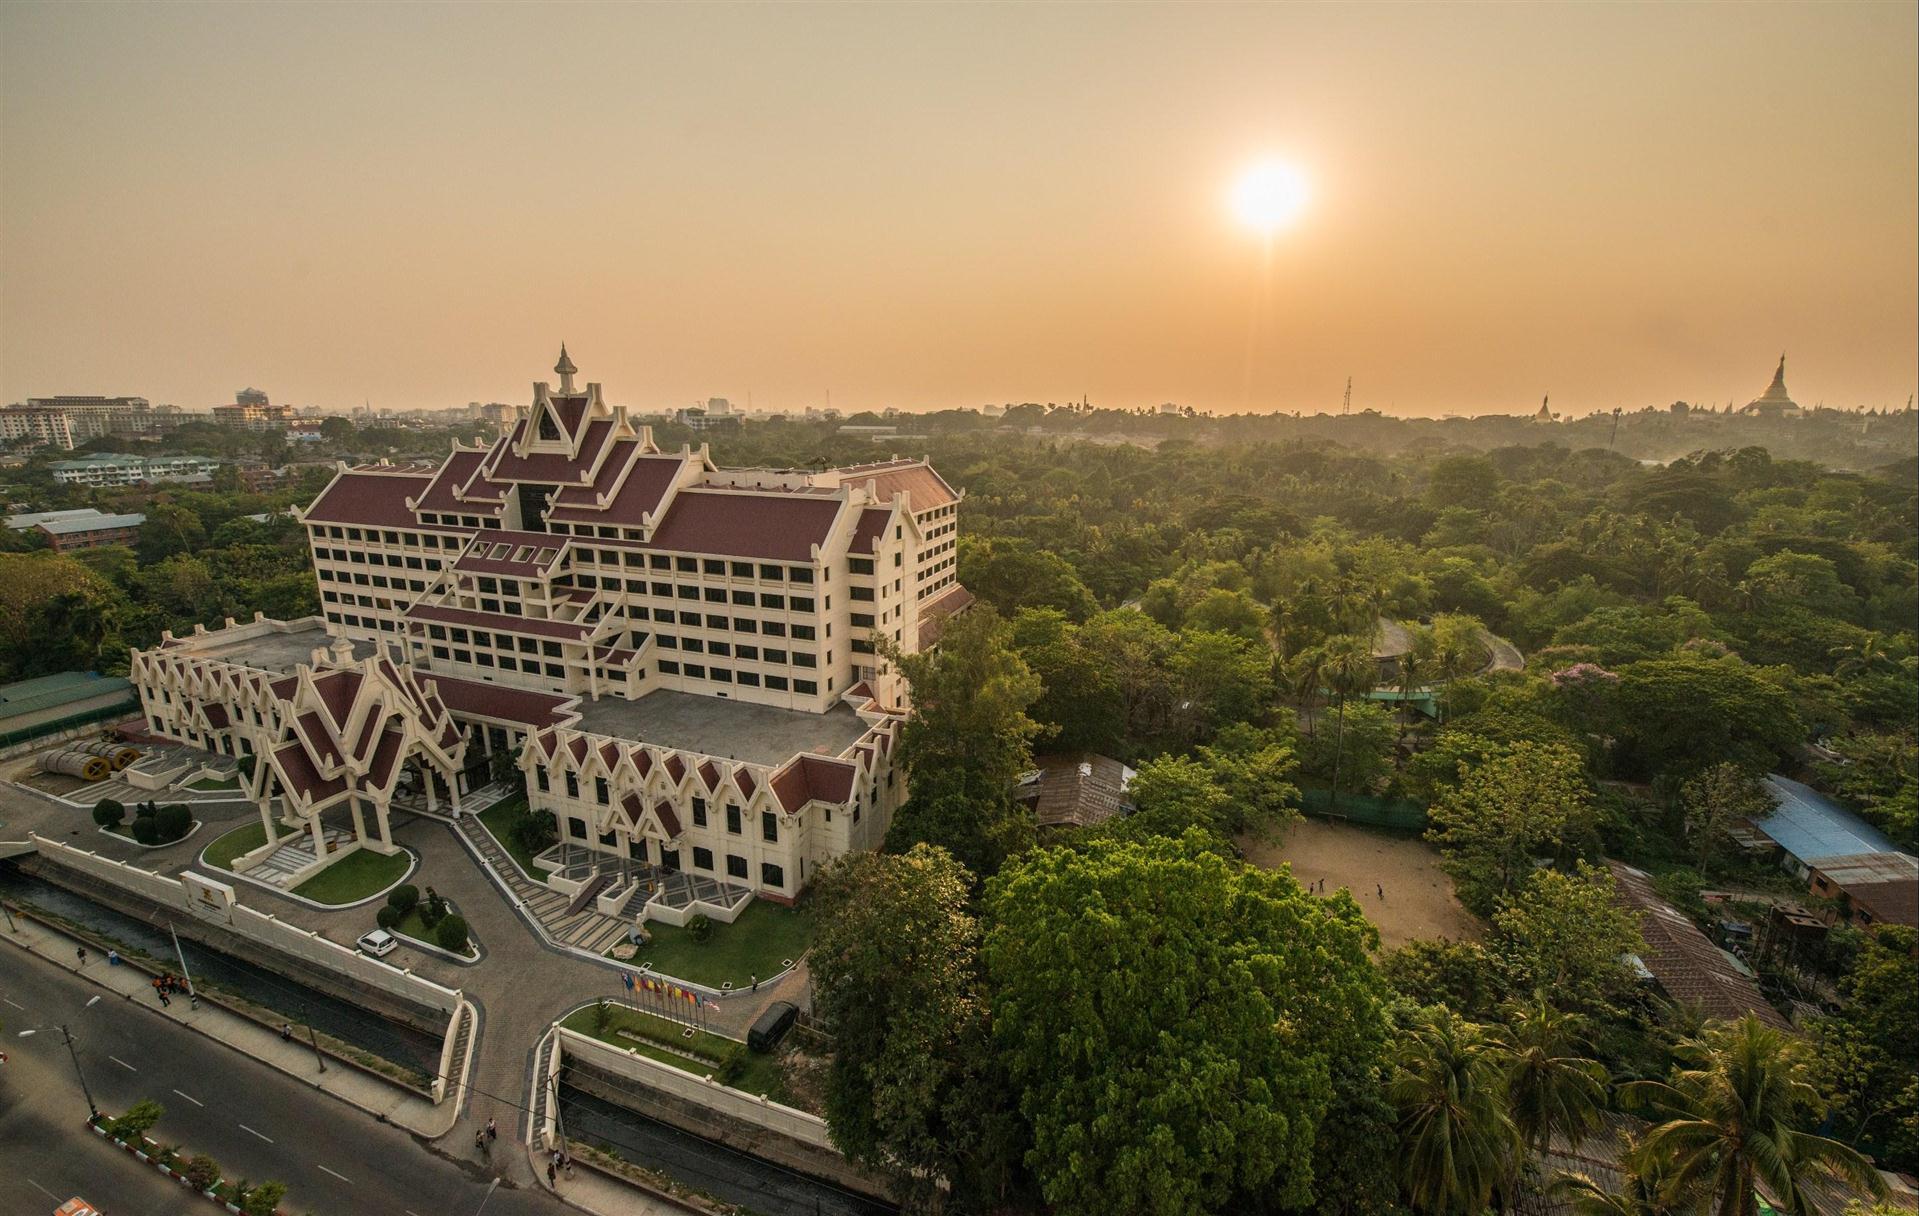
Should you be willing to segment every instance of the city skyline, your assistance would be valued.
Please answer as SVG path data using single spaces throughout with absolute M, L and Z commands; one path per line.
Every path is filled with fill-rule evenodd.
M 12 5 L 0 27 L 0 402 L 69 393 L 131 394 L 203 411 L 252 383 L 278 400 L 325 410 L 438 408 L 527 398 L 527 376 L 565 339 L 617 402 L 653 409 L 720 395 L 764 409 L 937 409 L 1036 400 L 1147 408 L 1168 400 L 1214 412 L 1337 411 L 1349 375 L 1355 406 L 1407 416 L 1532 412 L 1545 394 L 1566 414 L 1689 402 L 1737 406 L 1759 395 L 1782 348 L 1801 404 L 1898 409 L 1919 378 L 1919 131 L 1912 6 L 1519 10 L 1428 8 L 1377 12 L 1224 8 L 328 9 Z M 1310 179 L 1310 202 L 1273 241 L 1270 282 L 1260 240 L 1232 219 L 1226 194 L 1246 165 L 1277 154 Z

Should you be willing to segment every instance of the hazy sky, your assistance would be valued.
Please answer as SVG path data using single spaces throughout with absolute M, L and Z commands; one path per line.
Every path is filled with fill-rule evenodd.
M 1902 405 L 1919 377 L 1919 24 L 1916 5 L 1152 6 L 111 5 L 0 4 L 0 401 L 56 393 L 131 393 L 201 410 L 252 384 L 299 405 L 431 406 L 524 399 L 565 338 L 580 368 L 616 401 L 649 408 L 717 394 L 762 406 L 923 407 L 1090 397 L 1096 404 L 1333 409 L 1350 374 L 1357 406 L 1424 413 L 1585 409 L 1755 397 L 1783 348 L 1802 403 Z M 1268 303 L 1262 241 L 1236 224 L 1223 199 L 1239 169 L 1266 154 L 1292 159 L 1312 180 L 1312 206 L 1274 246 Z

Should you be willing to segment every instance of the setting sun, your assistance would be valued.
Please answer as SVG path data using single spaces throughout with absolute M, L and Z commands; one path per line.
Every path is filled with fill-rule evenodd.
M 1265 161 L 1248 168 L 1235 183 L 1231 195 L 1231 205 L 1238 218 L 1249 227 L 1264 234 L 1270 234 L 1291 224 L 1304 208 L 1309 197 L 1305 176 L 1294 166 L 1280 161 Z

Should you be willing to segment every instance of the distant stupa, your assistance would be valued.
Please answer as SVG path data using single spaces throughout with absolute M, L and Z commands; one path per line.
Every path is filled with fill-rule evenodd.
M 1785 356 L 1783 352 L 1770 386 L 1763 394 L 1746 405 L 1740 412 L 1744 414 L 1777 417 L 1798 417 L 1804 412 L 1790 396 L 1784 382 Z

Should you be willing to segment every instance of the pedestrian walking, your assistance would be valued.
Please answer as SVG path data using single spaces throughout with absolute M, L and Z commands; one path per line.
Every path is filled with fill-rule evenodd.
M 116 950 L 109 949 L 107 959 L 110 966 L 115 967 L 120 966 L 121 959 Z
M 283 1042 L 291 1042 L 293 1035 L 293 1029 L 290 1023 L 284 1023 L 279 1031 L 279 1036 Z
M 170 999 L 165 988 L 160 982 L 156 980 L 155 985 L 156 994 L 162 1007 L 170 1007 Z
M 486 1139 L 490 1142 L 496 1141 L 498 1136 L 496 1120 L 490 1117 L 487 1122 L 485 1130 Z
M 753 992 L 757 992 L 758 983 L 758 979 L 757 975 L 751 975 L 751 989 Z
M 557 1183 L 557 1167 L 550 1161 L 547 1167 L 547 1179 L 550 1187 L 556 1187 Z
M 87 962 L 88 953 L 84 946 L 77 948 L 76 952 L 79 965 L 83 968 Z
M 475 1138 L 475 1143 L 476 1151 L 485 1157 L 488 1153 L 488 1143 L 484 1131 L 476 1131 Z

